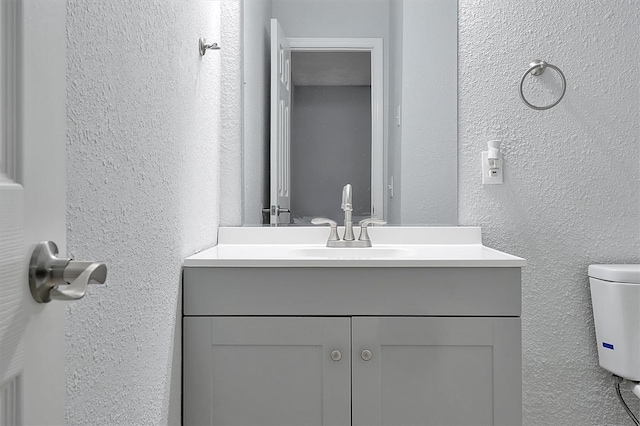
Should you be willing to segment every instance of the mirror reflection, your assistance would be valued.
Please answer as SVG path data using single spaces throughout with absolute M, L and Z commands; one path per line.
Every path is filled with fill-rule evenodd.
M 354 220 L 374 216 L 395 224 L 456 225 L 457 216 L 457 0 L 243 0 L 243 23 L 244 223 L 257 225 L 272 222 L 309 224 L 312 217 L 325 216 L 342 223 L 341 199 L 342 187 L 349 182 L 353 186 Z M 272 19 L 276 20 L 280 30 L 272 30 Z
M 345 183 L 351 183 L 358 191 L 353 192 L 353 220 L 357 221 L 372 216 L 371 182 L 372 178 L 372 141 L 371 56 L 369 52 L 353 51 L 294 51 L 291 56 L 292 80 L 293 85 L 292 94 L 291 134 L 290 160 L 291 186 L 290 214 L 292 223 L 309 223 L 315 217 L 339 218 L 341 214 L 340 205 L 335 202 L 336 194 L 340 194 Z

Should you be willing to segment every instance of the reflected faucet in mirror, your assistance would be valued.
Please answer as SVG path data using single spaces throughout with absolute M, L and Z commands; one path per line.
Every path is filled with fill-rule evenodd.
M 341 207 L 345 214 L 344 225 L 345 230 L 341 241 L 337 231 L 337 222 L 327 218 L 315 218 L 310 222 L 315 225 L 328 224 L 331 228 L 330 234 L 327 243 L 327 247 L 373 247 L 368 234 L 367 227 L 376 224 L 383 225 L 387 223 L 384 219 L 372 218 L 365 219 L 358 222 L 361 228 L 358 240 L 355 240 L 353 231 L 352 212 L 352 188 L 351 184 L 347 184 L 343 187 L 342 198 L 342 202 Z

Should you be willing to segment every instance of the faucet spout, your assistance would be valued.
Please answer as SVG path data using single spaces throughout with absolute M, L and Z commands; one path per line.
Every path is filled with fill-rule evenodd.
M 381 219 L 373 218 L 365 219 L 360 222 L 361 230 L 361 234 L 356 242 L 353 231 L 352 213 L 353 209 L 352 194 L 352 188 L 351 184 L 347 184 L 343 187 L 341 208 L 345 212 L 344 227 L 344 235 L 342 240 L 338 237 L 337 230 L 337 225 L 335 221 L 325 218 L 316 218 L 311 221 L 312 224 L 327 224 L 331 225 L 331 232 L 327 243 L 327 247 L 371 247 L 372 245 L 367 232 L 367 226 L 374 224 L 384 224 L 387 222 Z
M 345 218 L 344 223 L 345 229 L 343 239 L 345 241 L 353 241 L 356 239 L 353 233 L 352 210 L 353 212 L 352 199 L 352 184 L 346 184 L 343 188 L 342 199 L 342 203 L 341 207 L 345 213 Z
M 342 201 L 341 210 L 342 208 L 345 212 L 347 211 L 351 211 L 353 210 L 352 205 L 352 186 L 351 184 L 346 184 L 343 188 L 342 197 Z

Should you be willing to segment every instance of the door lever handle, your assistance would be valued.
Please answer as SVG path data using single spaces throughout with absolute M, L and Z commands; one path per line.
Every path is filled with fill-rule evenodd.
M 70 258 L 59 258 L 57 244 L 51 241 L 44 241 L 37 244 L 32 253 L 29 269 L 29 284 L 32 296 L 38 303 L 46 303 L 52 300 L 79 300 L 85 295 L 88 284 L 103 284 L 106 280 L 107 268 L 104 263 L 97 262 L 75 261 Z

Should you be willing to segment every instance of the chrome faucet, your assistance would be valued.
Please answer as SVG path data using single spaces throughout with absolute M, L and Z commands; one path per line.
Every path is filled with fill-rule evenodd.
M 341 208 L 345 213 L 344 225 L 345 229 L 344 232 L 343 241 L 354 241 L 355 239 L 353 232 L 352 211 L 353 211 L 352 202 L 352 188 L 351 184 L 347 184 L 343 187 Z
M 326 224 L 330 225 L 331 229 L 330 235 L 327 242 L 327 247 L 371 247 L 372 244 L 367 231 L 367 226 L 376 224 L 383 225 L 388 223 L 382 219 L 372 218 L 365 219 L 358 222 L 361 228 L 358 240 L 355 240 L 353 230 L 352 213 L 353 209 L 352 200 L 352 187 L 350 183 L 343 187 L 341 208 L 345 212 L 344 227 L 344 234 L 341 241 L 337 231 L 337 223 L 331 219 L 325 218 L 315 218 L 310 222 L 313 224 Z

